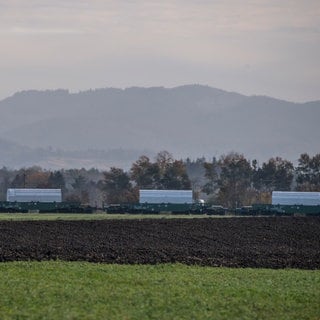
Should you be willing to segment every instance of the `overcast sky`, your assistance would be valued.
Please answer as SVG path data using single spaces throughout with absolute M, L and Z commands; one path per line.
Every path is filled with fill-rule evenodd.
M 218 88 L 250 95 L 259 94 L 294 101 L 320 100 L 320 0 L 118 0 L 0 0 L 0 100 L 20 90 L 65 88 L 74 91 L 105 87 L 156 86 L 171 87 L 186 84 L 203 84 Z

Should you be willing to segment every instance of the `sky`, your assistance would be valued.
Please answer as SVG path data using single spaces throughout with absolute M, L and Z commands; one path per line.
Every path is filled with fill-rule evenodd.
M 33 89 L 41 90 L 63 88 L 75 92 L 96 88 L 113 87 L 122 88 L 134 86 L 150 87 L 155 86 L 173 87 L 188 84 L 200 84 L 248 95 L 264 95 L 296 102 L 320 100 L 320 0 L 314 0 L 117 0 L 0 0 L 0 100 L 18 91 Z

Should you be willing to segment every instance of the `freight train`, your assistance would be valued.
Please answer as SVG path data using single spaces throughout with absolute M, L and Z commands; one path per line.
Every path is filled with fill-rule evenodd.
M 311 216 L 320 216 L 320 192 L 280 192 L 276 191 L 272 193 L 272 204 L 255 204 L 234 209 L 230 209 L 217 205 L 208 205 L 202 202 L 192 202 L 192 191 L 180 191 L 180 197 L 177 190 L 140 190 L 140 202 L 136 204 L 113 204 L 104 206 L 103 210 L 109 213 L 150 213 L 195 214 L 218 215 L 234 214 L 241 216 L 257 216 L 261 215 L 284 216 L 302 215 Z
M 320 205 L 315 206 L 297 205 L 283 205 L 261 204 L 254 204 L 250 206 L 245 206 L 240 208 L 232 209 L 224 208 L 223 206 L 213 205 L 214 206 L 199 203 L 182 205 L 167 203 L 158 204 L 146 203 L 142 204 L 139 203 L 135 204 L 116 204 L 104 205 L 103 210 L 108 213 L 148 214 L 170 213 L 173 214 L 192 214 L 215 215 L 226 215 L 249 216 L 292 216 L 296 215 L 315 216 L 320 216 Z
M 192 190 L 140 190 L 139 203 L 106 204 L 99 209 L 103 211 L 107 213 L 152 214 L 166 213 L 177 214 L 220 215 L 224 215 L 229 214 L 241 216 L 258 216 L 262 215 L 283 216 L 303 215 L 308 216 L 320 216 L 320 192 L 272 192 L 272 204 L 255 204 L 234 209 L 230 209 L 217 205 L 211 205 L 207 204 L 202 201 L 193 201 Z M 65 202 L 61 201 L 61 190 L 33 189 L 8 189 L 7 197 L 7 201 L 0 201 L 0 212 L 17 212 L 26 213 L 30 212 L 49 213 L 91 213 L 98 210 L 98 208 L 82 204 L 79 202 Z

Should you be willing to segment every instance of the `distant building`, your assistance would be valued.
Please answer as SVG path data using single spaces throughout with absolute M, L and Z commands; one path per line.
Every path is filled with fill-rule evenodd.
M 7 201 L 12 202 L 47 202 L 62 202 L 62 194 L 61 189 L 13 189 L 11 188 L 7 190 Z

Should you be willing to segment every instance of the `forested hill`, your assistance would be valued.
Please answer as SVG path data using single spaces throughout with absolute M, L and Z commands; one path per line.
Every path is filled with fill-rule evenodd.
M 4 150 L 1 146 L 6 141 L 22 148 L 39 148 L 53 150 L 59 149 L 61 162 L 64 156 L 62 150 L 67 152 L 81 150 L 121 150 L 125 152 L 129 149 L 135 156 L 130 161 L 136 160 L 136 155 L 146 150 L 151 154 L 163 150 L 169 150 L 176 157 L 187 157 L 216 156 L 233 151 L 237 151 L 252 159 L 265 160 L 273 156 L 281 156 L 293 161 L 303 152 L 314 154 L 319 151 L 320 125 L 320 101 L 305 103 L 294 103 L 261 96 L 246 96 L 200 85 L 189 85 L 169 89 L 160 87 L 152 88 L 138 88 L 118 89 L 110 88 L 93 90 L 77 93 L 70 93 L 66 90 L 44 91 L 28 91 L 20 92 L 0 102 L 0 112 L 1 116 L 0 137 L 3 142 L 0 146 L 0 165 L 8 165 L 1 156 Z M 6 147 L 6 158 L 11 158 Z M 17 146 L 15 160 L 18 160 Z M 20 162 L 23 166 L 23 155 Z

